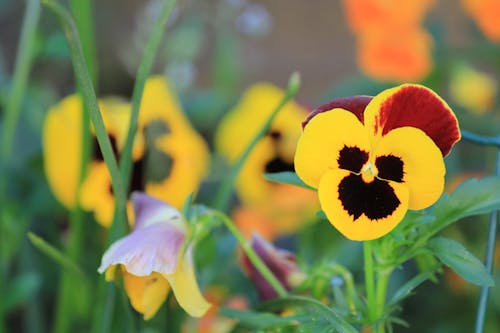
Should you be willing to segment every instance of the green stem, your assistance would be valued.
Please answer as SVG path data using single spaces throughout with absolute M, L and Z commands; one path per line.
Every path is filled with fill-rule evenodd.
M 16 56 L 16 61 L 13 73 L 12 84 L 4 109 L 4 115 L 0 148 L 0 207 L 5 207 L 5 202 L 7 187 L 7 173 L 4 169 L 10 159 L 13 147 L 14 137 L 21 109 L 21 103 L 25 90 L 33 57 L 33 49 L 40 12 L 40 4 L 38 0 L 28 0 L 24 14 L 20 39 Z M 4 262 L 0 245 L 0 302 L 4 299 L 4 295 L 7 282 L 7 262 Z M 6 327 L 5 320 L 6 314 L 0 309 L 0 333 L 6 332 Z M 0 215 L 0 244 L 3 244 L 2 235 L 3 231 L 4 217 Z
M 363 244 L 364 264 L 365 274 L 365 283 L 367 300 L 368 314 L 368 318 L 371 323 L 375 322 L 377 318 L 377 303 L 375 291 L 374 280 L 374 271 L 373 254 L 372 241 L 365 241 Z
M 79 293 L 75 293 L 75 278 L 73 274 L 66 270 L 62 270 L 62 275 L 58 295 L 56 313 L 56 317 L 53 331 L 57 333 L 63 333 L 72 331 L 71 326 L 73 321 L 74 313 L 75 297 L 82 292 L 83 284 L 79 284 Z M 70 237 L 68 241 L 67 255 L 74 262 L 78 262 L 80 256 L 83 230 L 83 224 L 82 213 L 79 208 L 75 208 L 72 212 L 70 220 Z
M 347 301 L 350 311 L 352 315 L 356 315 L 357 312 L 355 299 L 357 298 L 356 290 L 351 272 L 343 266 L 338 264 L 334 264 L 332 271 L 336 273 L 340 274 L 345 282 L 346 288 L 346 295 Z
M 377 275 L 376 290 L 376 311 L 377 309 L 376 317 L 377 319 L 381 318 L 381 317 L 384 312 L 386 297 L 388 284 L 390 276 L 392 272 L 392 268 L 379 271 Z M 385 322 L 381 320 L 378 324 L 378 333 L 385 333 Z
M 103 121 L 99 108 L 96 96 L 89 73 L 87 69 L 77 29 L 71 16 L 65 9 L 58 4 L 50 0 L 44 0 L 43 4 L 53 11 L 60 21 L 60 24 L 65 34 L 71 57 L 77 83 L 81 91 L 84 107 L 89 112 L 95 131 L 98 143 L 102 153 L 105 162 L 110 172 L 113 192 L 115 196 L 118 209 L 115 210 L 121 224 L 126 225 L 126 195 L 123 180 Z
M 495 249 L 498 219 L 498 211 L 490 212 L 490 218 L 488 227 L 488 231 L 487 242 L 485 250 L 485 266 L 489 274 L 492 275 L 493 271 L 494 255 Z M 486 312 L 489 290 L 489 286 L 483 286 L 481 289 L 480 296 L 478 304 L 477 311 L 475 326 L 475 333 L 482 333 L 484 329 L 484 324 L 486 316 Z M 497 176 L 500 175 L 500 149 L 497 154 L 495 173 Z M 497 138 L 500 139 L 500 136 Z
M 95 42 L 92 14 L 92 0 L 70 0 L 69 2 L 72 14 L 79 33 L 83 51 L 85 60 L 89 73 L 95 88 L 97 85 L 97 74 L 98 76 L 97 66 Z
M 284 96 L 278 105 L 277 105 L 261 128 L 252 139 L 240 157 L 231 168 L 220 187 L 216 195 L 213 207 L 218 210 L 223 211 L 227 210 L 232 192 L 233 186 L 240 171 L 243 165 L 255 146 L 266 134 L 269 130 L 273 121 L 279 112 L 296 94 L 300 86 L 300 75 L 296 72 L 291 75 L 291 76 Z
M 90 111 L 88 108 L 88 104 L 84 104 L 83 111 L 81 115 L 81 145 L 80 174 L 78 183 L 76 204 L 71 213 L 70 219 L 69 242 L 66 250 L 69 258 L 76 263 L 80 262 L 81 253 L 83 242 L 83 212 L 79 206 L 80 198 L 80 188 L 86 176 L 91 149 L 90 116 Z M 92 22 L 91 0 L 71 0 L 70 5 L 81 40 L 85 63 L 92 81 L 95 85 L 97 72 L 95 62 L 95 46 Z M 74 286 L 74 278 L 69 271 L 63 270 L 62 274 L 60 287 L 58 295 L 54 331 L 62 333 L 70 330 L 75 314 L 75 305 L 79 301 L 75 299 Z M 79 83 L 78 90 L 83 100 L 84 88 Z M 83 295 L 81 292 L 75 295 Z
M 151 71 L 157 51 L 167 23 L 173 9 L 177 0 L 165 0 L 160 16 L 156 23 L 152 32 L 146 44 L 142 59 L 137 72 L 132 98 L 131 115 L 129 127 L 123 151 L 122 152 L 120 162 L 120 169 L 124 178 L 125 189 L 129 187 L 132 168 L 132 159 L 133 143 L 137 129 L 137 125 L 138 121 L 141 101 L 146 81 Z
M 159 19 L 157 20 L 148 40 L 139 66 L 133 91 L 130 122 L 124 147 L 121 153 L 119 168 L 124 190 L 128 193 L 132 169 L 132 159 L 133 143 L 137 129 L 141 101 L 146 81 L 151 71 L 157 51 L 167 23 L 173 9 L 177 0 L 165 0 Z M 106 300 L 106 304 L 101 304 L 102 311 L 97 311 L 94 317 L 94 327 L 93 332 L 107 332 L 109 327 L 109 321 L 113 318 L 114 306 L 116 291 L 113 287 L 99 288 L 99 297 Z M 123 202 L 119 202 L 117 197 L 114 219 L 108 234 L 107 245 L 109 245 L 126 233 L 128 226 L 125 219 L 119 219 L 119 215 L 121 208 L 126 206 L 126 197 L 122 198 Z M 129 306 L 124 311 L 130 311 Z
M 266 280 L 280 297 L 284 297 L 288 295 L 286 290 L 279 281 L 265 264 L 255 252 L 252 248 L 250 244 L 240 232 L 236 226 L 232 222 L 228 217 L 221 213 L 221 219 L 227 228 L 233 235 L 236 239 L 249 259 L 258 271 Z
M 19 118 L 21 108 L 20 107 L 21 101 L 23 97 L 33 57 L 33 49 L 40 10 L 40 4 L 38 0 L 29 0 L 27 4 L 26 11 L 24 16 L 23 23 L 13 76 L 12 85 L 5 108 L 5 117 L 2 130 L 1 157 L 0 161 L 8 161 L 11 153 L 16 126 Z

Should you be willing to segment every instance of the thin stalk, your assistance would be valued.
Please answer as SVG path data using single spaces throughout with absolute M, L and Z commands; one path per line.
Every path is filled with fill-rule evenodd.
M 5 117 L 2 131 L 1 156 L 1 161 L 7 161 L 11 155 L 14 136 L 21 109 L 20 106 L 24 94 L 33 56 L 33 49 L 35 38 L 36 30 L 39 18 L 40 10 L 40 4 L 38 0 L 28 0 L 24 17 L 18 50 L 16 57 L 16 61 L 13 74 L 12 87 L 8 96 L 5 108 Z
M 490 213 L 490 219 L 488 229 L 488 236 L 486 248 L 485 261 L 485 266 L 490 276 L 493 272 L 493 265 L 494 253 L 496 241 L 496 230 L 498 222 L 498 212 L 497 211 Z M 487 303 L 489 291 L 489 287 L 484 285 L 481 289 L 480 297 L 477 310 L 477 314 L 475 326 L 475 333 L 483 333 L 484 325 L 486 314 Z M 496 169 L 496 175 L 500 175 L 500 149 L 497 154 Z M 500 136 L 496 138 L 500 140 Z
M 66 270 L 62 270 L 62 276 L 57 301 L 56 314 L 54 326 L 54 332 L 59 333 L 71 332 L 71 325 L 73 321 L 75 298 L 79 294 L 85 291 L 86 285 L 82 284 L 79 284 L 79 292 L 75 294 L 75 277 L 73 273 Z M 81 209 L 77 207 L 78 208 L 73 209 L 70 219 L 70 233 L 69 235 L 67 253 L 69 258 L 74 262 L 78 263 L 80 258 L 83 238 L 83 217 Z
M 137 131 L 140 106 L 145 85 L 147 79 L 150 74 L 159 45 L 169 18 L 176 3 L 176 0 L 165 0 L 160 16 L 156 22 L 148 40 L 138 69 L 132 97 L 131 116 L 127 135 L 124 147 L 121 154 L 119 167 L 124 190 L 128 193 L 130 182 L 132 167 L 132 158 L 133 142 Z M 105 297 L 106 303 L 101 313 L 99 312 L 94 318 L 94 332 L 107 332 L 109 327 L 108 321 L 112 321 L 114 309 L 114 303 L 116 292 L 114 286 L 99 289 L 101 298 Z M 118 197 L 116 197 L 117 202 L 115 208 L 115 212 L 114 219 L 109 232 L 107 243 L 109 245 L 114 241 L 125 234 L 128 226 L 125 218 L 121 219 L 119 215 L 121 209 L 126 206 L 126 197 L 122 198 L 123 202 L 118 202 Z M 130 311 L 130 307 L 126 307 L 125 311 Z
M 19 44 L 16 56 L 16 62 L 14 68 L 11 88 L 4 109 L 4 115 L 0 148 L 0 207 L 4 206 L 7 188 L 7 171 L 2 169 L 6 167 L 9 160 L 12 152 L 15 132 L 21 110 L 21 103 L 25 90 L 33 58 L 33 49 L 40 12 L 40 4 L 38 0 L 28 0 L 24 14 Z M 0 303 L 4 298 L 5 288 L 7 281 L 7 263 L 2 259 L 3 255 L 0 251 Z M 0 309 L 0 333 L 6 332 L 6 327 L 5 320 L 6 314 Z M 0 231 L 3 229 L 3 217 L 0 217 Z M 2 231 L 0 234 L 0 244 L 3 244 L 2 237 Z
M 384 311 L 387 291 L 388 284 L 390 276 L 392 272 L 392 268 L 378 271 L 376 284 L 376 308 L 377 312 L 376 315 L 377 319 L 381 317 Z M 382 321 L 377 324 L 378 328 L 377 333 L 385 333 L 385 322 Z
M 94 87 L 97 87 L 97 77 L 98 73 L 96 56 L 95 37 L 92 16 L 92 0 L 70 0 L 69 3 L 80 37 L 85 60 L 89 74 L 93 83 Z
M 481 145 L 496 146 L 494 147 L 500 148 L 500 135 L 499 137 L 495 137 L 479 135 L 466 131 L 461 131 L 462 137 L 464 139 L 473 143 L 475 143 Z
M 131 115 L 129 127 L 123 151 L 122 152 L 120 162 L 120 169 L 124 178 L 124 185 L 127 190 L 129 186 L 132 167 L 132 158 L 133 142 L 137 128 L 141 101 L 146 81 L 150 74 L 159 45 L 169 18 L 176 3 L 176 0 L 165 0 L 160 16 L 156 23 L 152 32 L 146 44 L 142 59 L 137 72 L 132 98 Z
M 291 75 L 288 85 L 284 96 L 278 105 L 277 105 L 261 128 L 252 139 L 237 161 L 233 165 L 228 174 L 224 179 L 216 195 L 213 207 L 218 210 L 222 211 L 226 211 L 229 205 L 229 201 L 231 196 L 233 187 L 237 177 L 246 160 L 255 146 L 266 134 L 269 130 L 273 121 L 279 112 L 296 94 L 300 86 L 300 75 L 296 72 Z
M 236 239 L 249 259 L 258 271 L 266 280 L 280 297 L 284 297 L 288 295 L 286 290 L 279 281 L 265 264 L 255 252 L 252 248 L 250 244 L 241 233 L 238 229 L 227 216 L 221 214 L 221 219 L 227 228 L 233 235 Z
M 80 262 L 83 243 L 83 211 L 79 205 L 80 199 L 80 188 L 86 176 L 91 149 L 90 116 L 90 112 L 87 104 L 84 104 L 83 111 L 81 115 L 81 148 L 80 171 L 79 180 L 77 190 L 77 199 L 70 216 L 70 225 L 68 246 L 66 250 L 69 258 L 76 263 Z M 92 23 L 92 13 L 91 0 L 71 0 L 70 5 L 81 40 L 85 63 L 94 86 L 96 82 L 97 72 L 95 56 L 95 44 Z M 74 284 L 74 277 L 67 271 L 63 269 L 62 274 L 60 287 L 58 295 L 54 331 L 62 333 L 69 331 L 74 318 L 75 301 Z M 83 99 L 83 89 L 85 88 L 78 84 L 78 90 Z M 76 295 L 83 295 L 81 292 Z M 87 286 L 80 286 L 83 288 Z
M 373 250 L 371 241 L 365 241 L 363 244 L 364 264 L 365 274 L 365 283 L 367 300 L 368 316 L 370 322 L 373 323 L 377 318 L 377 303 L 375 291 L 374 278 Z
M 59 19 L 61 27 L 65 34 L 71 57 L 76 79 L 82 95 L 84 107 L 89 112 L 95 131 L 98 143 L 102 153 L 105 162 L 109 170 L 111 177 L 112 188 L 116 199 L 118 219 L 122 224 L 126 225 L 126 195 L 123 180 L 106 130 L 104 124 L 90 76 L 87 69 L 77 29 L 71 16 L 65 9 L 58 4 L 50 0 L 44 0 L 43 4 L 53 11 Z

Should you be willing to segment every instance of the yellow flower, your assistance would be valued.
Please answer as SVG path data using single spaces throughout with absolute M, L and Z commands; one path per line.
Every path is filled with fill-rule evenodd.
M 143 314 L 145 320 L 152 318 L 156 313 L 165 300 L 171 287 L 181 307 L 193 317 L 202 317 L 210 307 L 209 303 L 205 300 L 200 291 L 196 281 L 193 262 L 193 249 L 191 245 L 186 243 L 188 225 L 179 212 L 171 206 L 159 200 L 153 198 L 143 193 L 136 192 L 131 195 L 136 219 L 133 231 L 127 236 L 113 243 L 103 256 L 101 265 L 98 270 L 101 273 L 106 272 L 106 280 L 112 280 L 119 266 L 123 275 L 125 288 L 134 309 Z
M 459 66 L 453 73 L 450 84 L 450 94 L 452 99 L 459 105 L 474 113 L 483 114 L 491 111 L 495 101 L 497 90 L 497 83 L 494 78 L 485 73 L 476 70 L 468 66 Z
M 184 116 L 176 99 L 172 94 L 165 79 L 159 76 L 153 76 L 147 80 L 140 108 L 137 132 L 134 139 L 133 152 L 134 169 L 130 190 L 143 190 L 155 197 L 169 202 L 179 209 L 189 193 L 196 191 L 206 172 L 209 162 L 209 155 L 207 145 Z M 74 95 L 64 99 L 57 105 L 49 110 L 44 126 L 43 135 L 45 169 L 49 183 L 56 196 L 66 207 L 71 208 L 76 204 L 77 187 L 81 157 L 81 123 L 82 105 L 79 97 Z M 109 226 L 113 218 L 114 197 L 111 191 L 111 178 L 96 143 L 94 155 L 88 167 L 88 171 L 81 188 L 80 203 L 83 208 L 94 212 L 97 221 L 104 226 Z M 129 125 L 131 104 L 116 98 L 103 98 L 100 103 L 102 117 L 115 151 L 119 154 L 124 146 Z
M 365 96 L 349 98 L 330 102 L 327 107 L 321 107 L 305 120 L 303 133 L 298 143 L 295 158 L 295 166 L 298 176 L 307 184 L 317 189 L 321 206 L 329 220 L 343 235 L 352 240 L 369 240 L 379 238 L 392 230 L 403 218 L 408 209 L 419 210 L 432 205 L 443 192 L 445 169 L 443 158 L 460 138 L 458 123 L 452 111 L 442 99 L 429 89 L 422 86 L 406 84 L 382 92 L 371 99 Z
M 264 179 L 262 175 L 267 172 L 293 171 L 293 158 L 296 144 L 301 132 L 300 126 L 296 125 L 306 116 L 307 110 L 293 102 L 289 102 L 279 113 L 272 124 L 268 134 L 262 139 L 257 144 L 246 161 L 237 180 L 236 191 L 244 206 L 248 209 L 257 210 L 272 220 L 277 234 L 293 232 L 305 221 L 310 212 L 317 208 L 317 204 L 314 192 L 290 185 L 273 183 Z M 283 91 L 269 83 L 260 83 L 252 86 L 246 91 L 238 104 L 223 119 L 217 131 L 215 138 L 215 144 L 218 151 L 232 164 L 238 158 L 254 136 L 260 129 L 284 95 Z

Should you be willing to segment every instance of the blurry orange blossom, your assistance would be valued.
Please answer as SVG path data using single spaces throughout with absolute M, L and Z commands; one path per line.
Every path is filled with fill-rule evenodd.
M 389 32 L 374 32 L 369 34 L 363 35 L 358 38 L 358 62 L 360 66 L 366 74 L 375 79 L 383 81 L 418 81 L 427 75 L 430 71 L 432 67 L 432 61 L 430 52 L 430 48 L 432 44 L 432 37 L 424 30 L 415 26 L 415 28 L 399 29 L 392 30 Z
M 432 44 L 432 38 L 421 26 L 423 18 L 430 7 L 434 4 L 434 0 L 425 0 L 421 1 L 413 0 L 404 1 L 390 0 L 343 0 L 348 23 L 358 40 L 358 63 L 363 72 L 374 79 L 384 81 L 418 81 L 424 78 L 430 71 L 432 67 L 432 62 L 430 52 Z
M 500 0 L 462 0 L 462 4 L 464 8 L 475 21 L 476 23 L 487 38 L 494 42 L 500 42 Z

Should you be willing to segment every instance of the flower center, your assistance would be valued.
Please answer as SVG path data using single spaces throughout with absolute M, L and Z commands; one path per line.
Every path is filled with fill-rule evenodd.
M 375 178 L 378 174 L 378 170 L 376 166 L 372 162 L 368 161 L 362 168 L 361 173 L 363 181 L 367 183 L 371 183 Z

